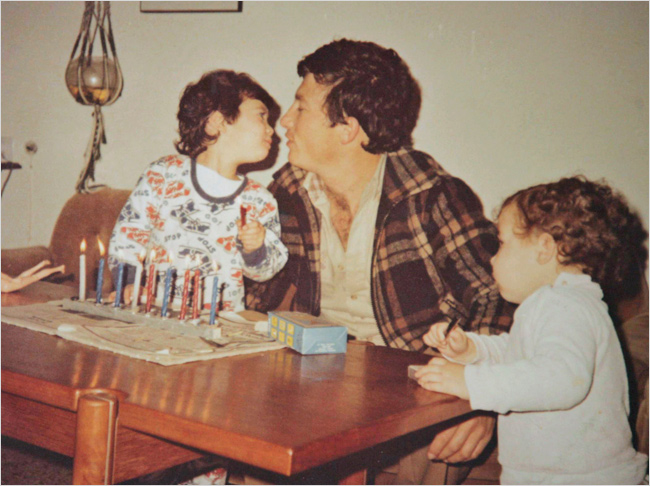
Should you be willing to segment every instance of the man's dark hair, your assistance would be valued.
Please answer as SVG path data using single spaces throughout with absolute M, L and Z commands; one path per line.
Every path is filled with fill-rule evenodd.
M 328 116 L 333 126 L 338 123 L 345 123 L 345 116 L 355 117 L 369 138 L 369 143 L 363 148 L 370 153 L 376 154 L 395 151 L 402 147 L 412 147 L 412 134 L 418 119 L 421 102 L 421 92 L 417 81 L 413 78 L 407 65 L 394 50 L 384 48 L 374 43 L 341 39 L 321 47 L 298 63 L 298 73 L 302 78 L 311 73 L 319 84 L 332 87 L 324 103 Z
M 188 84 L 182 95 L 177 116 L 179 124 L 179 131 L 180 139 L 174 143 L 179 153 L 194 157 L 205 151 L 208 144 L 215 140 L 219 137 L 206 135 L 205 129 L 209 118 L 215 111 L 219 111 L 228 123 L 234 123 L 239 115 L 239 108 L 242 102 L 249 98 L 261 101 L 269 111 L 269 122 L 274 123 L 280 113 L 280 107 L 267 91 L 263 88 L 251 77 L 245 73 L 238 73 L 228 70 L 216 70 L 204 74 L 198 82 Z

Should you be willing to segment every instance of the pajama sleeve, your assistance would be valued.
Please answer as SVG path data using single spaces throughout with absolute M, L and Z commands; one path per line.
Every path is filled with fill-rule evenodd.
M 158 208 L 162 201 L 164 182 L 163 172 L 153 163 L 140 178 L 119 215 L 110 240 L 108 264 L 111 271 L 115 272 L 118 262 L 120 258 L 127 263 L 127 268 L 125 282 L 129 284 L 133 283 L 137 258 L 142 251 L 147 249 L 152 229 L 156 224 L 160 224 L 158 217 Z

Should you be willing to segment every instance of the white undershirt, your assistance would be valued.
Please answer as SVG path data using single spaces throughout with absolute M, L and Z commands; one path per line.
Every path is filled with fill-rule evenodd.
M 373 176 L 364 189 L 358 210 L 352 222 L 348 239 L 347 250 L 343 248 L 341 241 L 331 221 L 330 204 L 320 180 L 315 174 L 309 173 L 303 183 L 314 205 L 322 215 L 320 244 L 321 262 L 321 316 L 326 319 L 346 326 L 350 334 L 358 339 L 370 341 L 379 345 L 385 345 L 379 331 L 372 307 L 370 290 L 371 274 L 371 265 L 376 218 L 381 194 L 386 158 L 384 153 Z
M 241 186 L 243 178 L 239 177 L 235 180 L 229 179 L 223 176 L 216 171 L 198 163 L 196 165 L 196 175 L 202 190 L 212 197 L 226 197 L 237 191 Z

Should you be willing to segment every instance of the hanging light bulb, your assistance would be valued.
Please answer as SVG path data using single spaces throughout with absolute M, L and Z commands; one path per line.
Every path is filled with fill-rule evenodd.
M 89 186 L 89 180 L 94 181 L 94 165 L 101 158 L 100 145 L 106 143 L 105 132 L 101 106 L 113 104 L 121 94 L 123 86 L 123 78 L 116 52 L 110 15 L 110 1 L 86 1 L 80 31 L 75 42 L 65 74 L 65 81 L 68 89 L 76 101 L 84 105 L 94 105 L 92 135 L 85 154 L 85 165 L 76 184 L 77 192 L 87 192 L 104 186 L 100 185 Z M 98 39 L 102 50 L 93 55 L 93 50 Z

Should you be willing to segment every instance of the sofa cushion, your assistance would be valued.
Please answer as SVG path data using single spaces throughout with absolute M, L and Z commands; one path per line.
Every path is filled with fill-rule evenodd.
M 129 196 L 132 191 L 104 188 L 88 194 L 75 194 L 65 204 L 55 224 L 49 248 L 54 259 L 53 265 L 66 264 L 66 274 L 72 274 L 72 278 L 67 283 L 71 285 L 78 285 L 79 279 L 79 259 L 81 242 L 84 238 L 87 244 L 86 253 L 86 275 L 88 290 L 95 290 L 95 282 L 100 254 L 99 255 L 98 237 L 102 242 L 107 252 L 109 240 L 119 214 Z M 113 287 L 110 272 L 105 272 L 103 287 L 104 295 L 111 291 Z
M 13 277 L 14 277 L 33 267 L 44 260 L 50 260 L 53 258 L 48 248 L 41 246 L 34 246 L 32 247 L 10 249 L 2 249 L 1 254 L 1 264 L 2 272 Z

